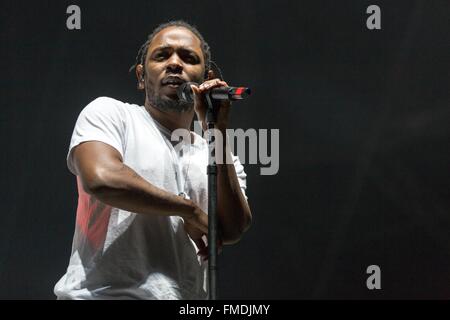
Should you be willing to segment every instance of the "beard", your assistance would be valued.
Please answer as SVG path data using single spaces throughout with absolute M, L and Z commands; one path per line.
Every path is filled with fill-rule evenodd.
M 151 86 L 147 86 L 148 90 L 146 90 L 146 97 L 150 104 L 158 109 L 162 111 L 169 112 L 175 112 L 182 113 L 187 112 L 192 110 L 194 106 L 194 103 L 191 103 L 181 100 L 177 97 L 171 98 L 172 97 L 162 96 L 158 95 Z

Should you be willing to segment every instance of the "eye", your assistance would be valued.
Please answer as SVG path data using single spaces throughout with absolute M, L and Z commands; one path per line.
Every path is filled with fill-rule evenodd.
M 154 55 L 154 59 L 158 61 L 164 60 L 167 56 L 167 53 L 165 52 L 159 52 Z
M 197 64 L 199 62 L 196 56 L 195 56 L 191 54 L 185 54 L 183 58 L 187 63 L 192 64 Z
M 190 63 L 191 64 L 195 63 L 195 59 L 193 57 L 189 56 L 185 58 L 186 62 Z

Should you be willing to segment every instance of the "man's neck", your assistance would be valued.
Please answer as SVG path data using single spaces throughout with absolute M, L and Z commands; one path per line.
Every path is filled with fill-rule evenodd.
M 190 129 L 194 114 L 194 110 L 184 112 L 168 111 L 163 111 L 158 109 L 151 105 L 146 100 L 145 104 L 145 108 L 155 120 L 170 131 L 173 131 L 180 128 L 183 128 L 187 130 L 191 130 Z

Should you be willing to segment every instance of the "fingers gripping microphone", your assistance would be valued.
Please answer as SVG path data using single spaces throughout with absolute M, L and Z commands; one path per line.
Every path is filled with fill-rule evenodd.
M 209 91 L 210 98 L 216 100 L 231 100 L 229 101 L 241 100 L 247 97 L 251 92 L 250 88 L 244 87 L 221 87 L 217 88 L 214 88 Z M 191 88 L 191 85 L 198 85 L 197 83 L 191 82 L 186 82 L 179 86 L 177 93 L 179 99 L 190 103 L 194 101 L 194 94 Z

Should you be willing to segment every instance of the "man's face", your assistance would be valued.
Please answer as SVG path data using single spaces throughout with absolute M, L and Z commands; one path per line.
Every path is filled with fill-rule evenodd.
M 180 85 L 185 82 L 190 81 L 199 83 L 203 82 L 205 69 L 204 68 L 205 63 L 200 40 L 188 29 L 181 27 L 169 27 L 160 31 L 153 39 L 148 49 L 145 61 L 145 82 L 146 96 L 148 100 L 153 106 L 165 111 L 175 111 L 182 112 L 191 109 L 194 105 L 179 101 L 177 94 L 177 90 Z

